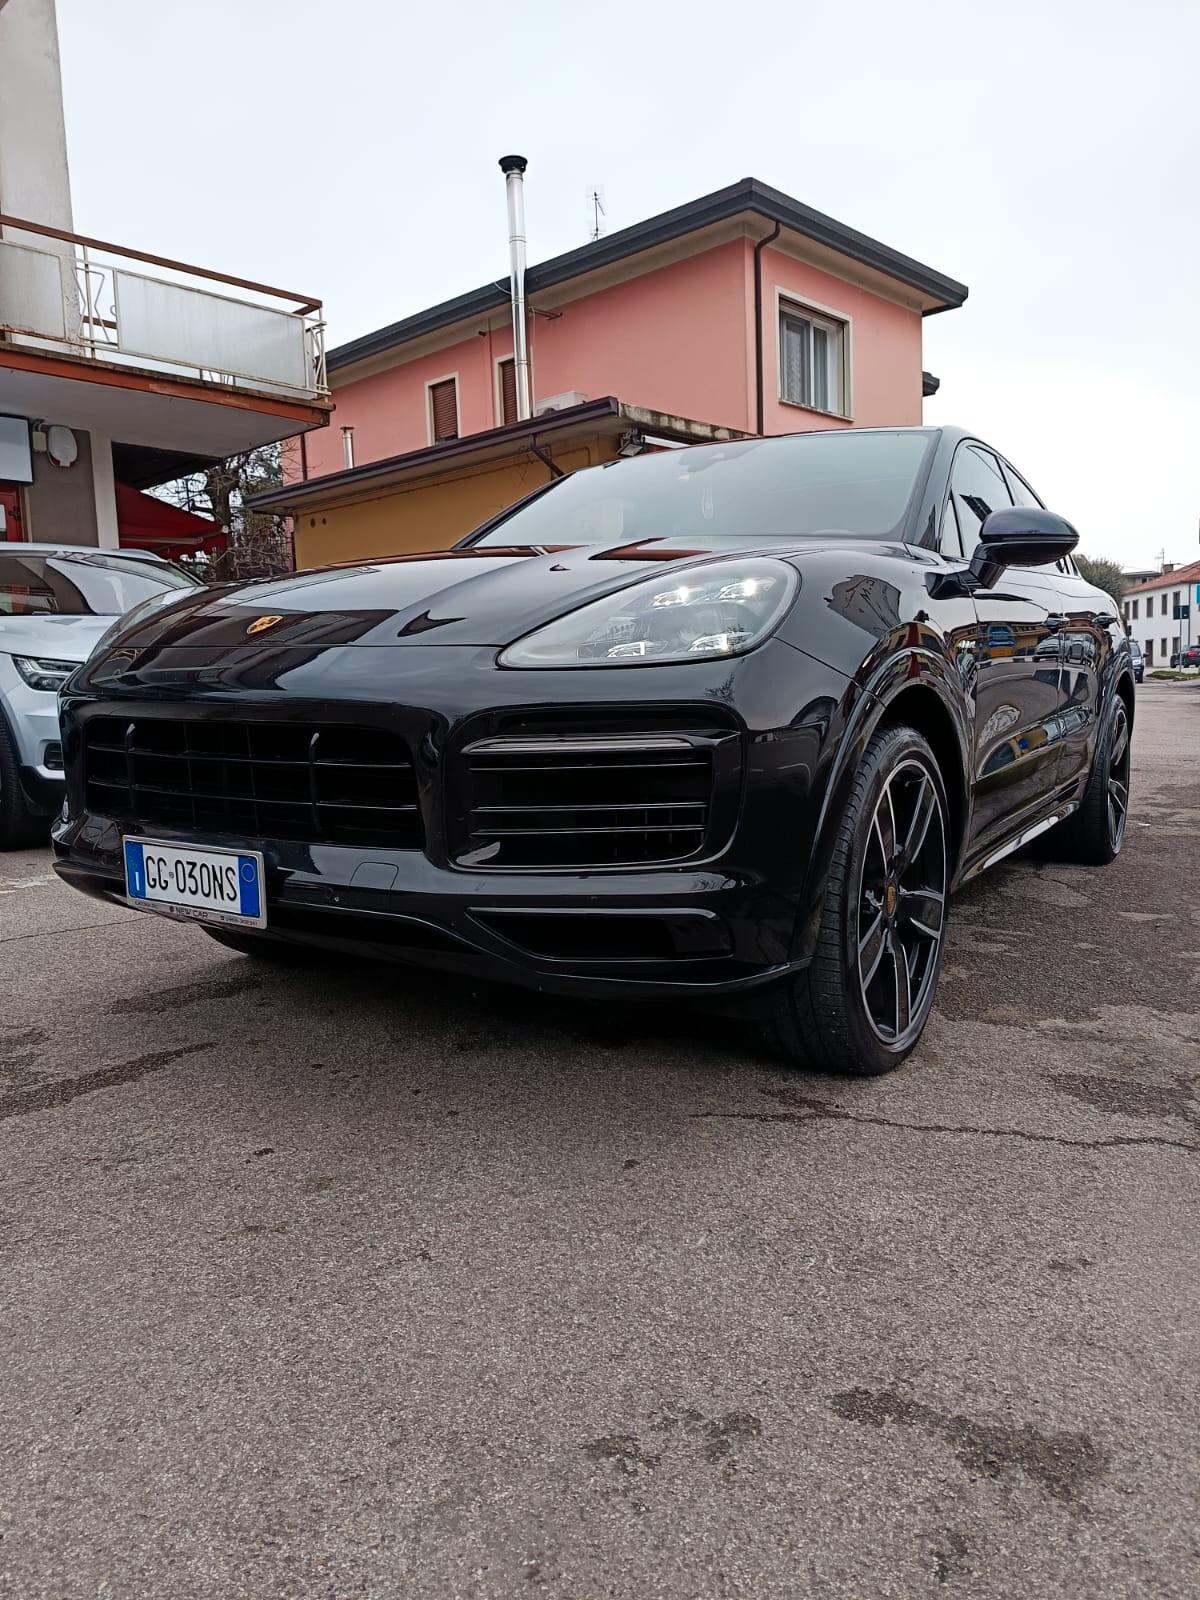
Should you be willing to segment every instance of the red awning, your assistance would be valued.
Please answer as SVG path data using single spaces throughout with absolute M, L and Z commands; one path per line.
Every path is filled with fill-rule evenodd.
M 119 539 L 121 546 L 153 551 L 169 560 L 201 552 L 214 555 L 226 547 L 225 533 L 211 520 L 173 506 L 155 497 L 118 482 L 115 487 Z

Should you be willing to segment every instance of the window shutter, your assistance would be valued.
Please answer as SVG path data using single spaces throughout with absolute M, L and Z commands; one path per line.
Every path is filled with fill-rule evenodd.
M 456 439 L 458 435 L 456 380 L 451 378 L 432 385 L 430 391 L 430 401 L 433 429 L 434 443 Z
M 515 369 L 515 359 L 509 358 L 499 362 L 502 411 L 502 424 L 508 424 L 518 421 Z

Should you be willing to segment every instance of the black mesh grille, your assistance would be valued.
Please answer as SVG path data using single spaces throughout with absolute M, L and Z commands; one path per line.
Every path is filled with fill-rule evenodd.
M 466 806 L 459 860 L 472 864 L 500 867 L 552 867 L 667 862 L 693 855 L 702 848 L 707 833 L 713 776 L 711 748 L 704 741 L 673 735 L 500 737 L 468 745 L 462 756 Z
M 84 724 L 86 802 L 89 810 L 128 820 L 151 830 L 156 825 L 276 839 L 415 847 L 422 843 L 414 774 L 407 749 L 398 735 L 383 730 L 339 725 L 98 717 Z

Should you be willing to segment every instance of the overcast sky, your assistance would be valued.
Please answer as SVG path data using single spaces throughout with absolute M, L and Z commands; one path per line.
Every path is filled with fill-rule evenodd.
M 750 174 L 970 285 L 966 307 L 926 320 L 925 365 L 943 380 L 925 419 L 972 426 L 1012 457 L 1051 506 L 1079 524 L 1084 551 L 1132 563 L 1200 558 L 1200 123 L 1195 80 L 1200 44 L 1198 0 L 1010 0 L 1005 6 L 865 0 L 843 6 L 764 3 L 613 6 L 455 2 L 422 6 L 358 0 L 207 0 L 203 7 L 155 0 L 57 0 L 76 229 L 323 297 L 333 344 L 508 272 L 504 194 L 496 157 L 512 149 L 529 157 L 527 205 L 531 262 L 586 241 L 589 187 L 603 186 L 609 232 Z

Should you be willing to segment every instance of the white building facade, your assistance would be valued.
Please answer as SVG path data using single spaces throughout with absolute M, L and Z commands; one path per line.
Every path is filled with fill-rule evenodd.
M 1200 643 L 1200 560 L 1181 567 L 1169 566 L 1157 577 L 1131 587 L 1124 595 L 1122 605 L 1128 633 L 1141 647 L 1147 670 L 1169 667 L 1178 656 L 1192 644 Z

